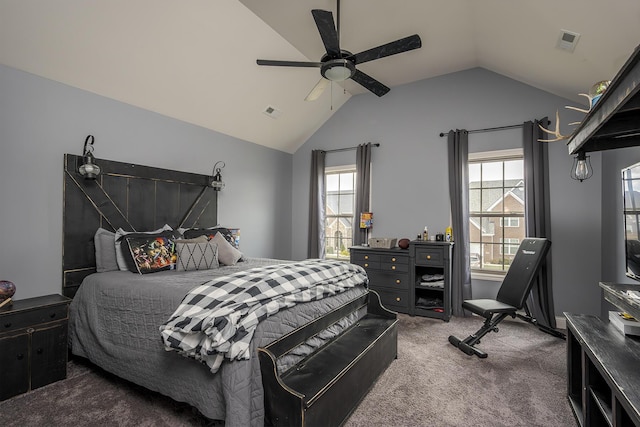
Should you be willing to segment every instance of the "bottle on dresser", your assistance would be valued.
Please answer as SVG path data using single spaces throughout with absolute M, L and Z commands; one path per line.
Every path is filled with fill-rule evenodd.
M 423 233 L 422 238 L 423 241 L 427 241 L 429 240 L 428 231 L 428 227 L 426 226 L 425 225 Z
M 445 241 L 449 242 L 453 241 L 452 227 L 450 226 L 448 226 L 445 231 Z

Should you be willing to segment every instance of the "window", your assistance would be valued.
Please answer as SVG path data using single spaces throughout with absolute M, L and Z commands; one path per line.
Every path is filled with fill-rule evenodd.
M 472 271 L 504 274 L 508 269 L 526 232 L 524 218 L 525 209 L 524 188 L 524 166 L 522 150 L 505 150 L 505 151 L 485 153 L 474 153 L 469 155 L 469 211 L 471 267 Z
M 508 217 L 504 218 L 501 218 L 500 222 L 502 227 L 519 227 L 520 222 L 520 218 L 516 217 Z
M 501 239 L 504 245 L 501 245 L 501 254 L 509 255 L 514 256 L 516 255 L 518 248 L 520 244 L 520 239 L 514 238 L 505 238 Z
M 325 254 L 326 258 L 349 260 L 349 248 L 352 244 L 355 198 L 355 182 L 356 176 L 355 165 L 350 167 L 332 168 L 326 168 L 325 173 L 326 208 L 325 217 L 325 232 L 326 240 L 325 245 L 326 249 Z

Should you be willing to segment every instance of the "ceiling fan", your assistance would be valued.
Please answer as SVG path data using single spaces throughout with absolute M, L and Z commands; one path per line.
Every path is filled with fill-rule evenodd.
M 389 92 L 390 88 L 368 75 L 357 69 L 355 65 L 416 49 L 421 47 L 421 38 L 416 34 L 355 54 L 340 48 L 339 39 L 340 17 L 340 0 L 337 0 L 337 16 L 338 26 L 336 30 L 332 12 L 318 9 L 311 11 L 327 53 L 317 62 L 268 60 L 258 59 L 256 64 L 266 66 L 305 67 L 320 68 L 322 78 L 304 100 L 315 100 L 320 96 L 330 81 L 343 81 L 350 78 L 379 97 Z

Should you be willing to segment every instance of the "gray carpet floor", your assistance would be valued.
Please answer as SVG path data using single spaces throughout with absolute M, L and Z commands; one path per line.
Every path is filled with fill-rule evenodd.
M 478 329 L 482 322 L 479 318 L 454 318 L 449 322 L 419 317 L 399 315 L 398 357 L 380 378 L 346 423 L 344 427 L 375 426 L 472 426 L 481 427 L 520 426 L 560 427 L 577 425 L 566 398 L 566 342 L 542 332 L 531 325 L 517 320 L 505 320 L 500 326 L 500 332 L 487 335 L 478 346 L 490 354 L 486 360 L 468 356 L 449 344 L 447 338 L 451 334 L 463 338 Z M 15 397 L 0 403 L 0 426 L 200 426 L 209 423 L 197 411 L 188 406 L 119 379 L 80 360 L 70 360 L 67 379 Z

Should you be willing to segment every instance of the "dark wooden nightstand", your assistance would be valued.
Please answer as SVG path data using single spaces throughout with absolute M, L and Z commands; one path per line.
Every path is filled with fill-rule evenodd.
M 70 299 L 60 295 L 49 295 L 13 301 L 12 305 L 0 308 L 0 376 L 2 380 L 0 386 L 0 401 L 59 380 L 66 378 L 67 356 L 68 316 Z

